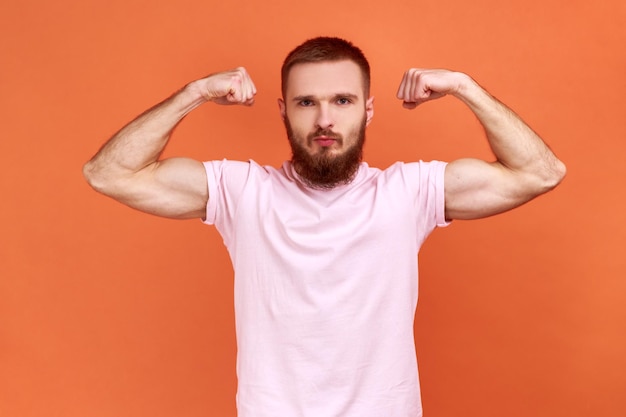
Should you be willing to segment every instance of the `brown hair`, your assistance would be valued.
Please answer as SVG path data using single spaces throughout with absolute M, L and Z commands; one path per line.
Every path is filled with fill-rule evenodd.
M 306 41 L 291 51 L 286 57 L 281 69 L 281 85 L 283 97 L 285 96 L 288 76 L 292 67 L 298 64 L 331 61 L 350 60 L 357 64 L 361 70 L 363 76 L 365 96 L 369 96 L 370 82 L 370 69 L 369 64 L 362 51 L 350 42 L 340 38 L 334 37 L 317 37 Z

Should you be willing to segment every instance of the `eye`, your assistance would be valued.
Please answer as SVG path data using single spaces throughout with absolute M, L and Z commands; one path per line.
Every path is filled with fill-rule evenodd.
M 312 106 L 314 104 L 312 100 L 306 99 L 304 99 L 300 101 L 299 102 L 298 104 L 301 106 L 306 107 Z
M 352 102 L 349 98 L 343 97 L 341 97 L 337 99 L 337 103 L 341 105 L 344 105 L 352 103 Z

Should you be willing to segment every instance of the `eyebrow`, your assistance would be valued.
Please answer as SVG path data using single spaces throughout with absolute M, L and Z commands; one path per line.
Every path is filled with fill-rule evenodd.
M 358 99 L 358 95 L 351 93 L 346 93 L 348 92 L 344 93 L 337 93 L 332 96 L 333 99 L 342 98 L 349 98 L 354 100 Z M 316 97 L 312 95 L 301 95 L 293 98 L 292 101 L 298 102 L 296 101 L 311 100 L 315 100 Z

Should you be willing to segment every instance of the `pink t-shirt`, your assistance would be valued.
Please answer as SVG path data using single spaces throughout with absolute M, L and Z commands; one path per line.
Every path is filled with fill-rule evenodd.
M 288 161 L 279 170 L 252 162 L 214 161 L 205 163 L 209 187 L 209 200 L 205 222 L 216 226 L 223 238 L 234 267 L 238 382 L 237 405 L 239 417 L 418 417 L 422 415 L 413 328 L 418 289 L 417 253 L 426 236 L 437 226 L 447 226 L 444 214 L 444 172 L 446 164 L 442 162 L 397 163 L 383 171 L 362 163 L 352 183 L 329 190 L 311 189 L 302 183 Z

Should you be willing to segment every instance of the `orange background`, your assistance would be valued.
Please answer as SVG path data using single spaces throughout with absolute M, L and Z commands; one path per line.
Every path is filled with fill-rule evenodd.
M 385 167 L 398 159 L 452 159 L 464 156 L 491 158 L 479 126 L 467 109 L 450 97 L 407 112 L 393 96 L 404 70 L 410 67 L 445 67 L 467 72 L 526 119 L 568 165 L 568 177 L 557 190 L 518 210 L 485 220 L 460 222 L 432 234 L 420 256 L 422 281 L 415 329 L 426 416 L 626 416 L 626 189 L 626 110 L 626 4 L 623 0 L 585 1 L 516 0 L 338 1 L 295 2 L 291 1 L 250 2 L 111 0 L 25 0 L 0 4 L 0 159 L 0 416 L 14 417 L 235 416 L 235 351 L 231 266 L 218 233 L 196 221 L 172 221 L 138 213 L 92 191 L 82 179 L 81 166 L 124 123 L 195 78 L 240 65 L 247 66 L 259 91 L 254 108 L 203 106 L 180 125 L 166 154 L 208 159 L 251 159 L 277 166 L 289 153 L 278 111 L 279 69 L 286 52 L 306 38 L 321 34 L 347 36 L 364 50 L 372 65 L 376 115 L 368 131 L 366 158 L 373 166 Z

